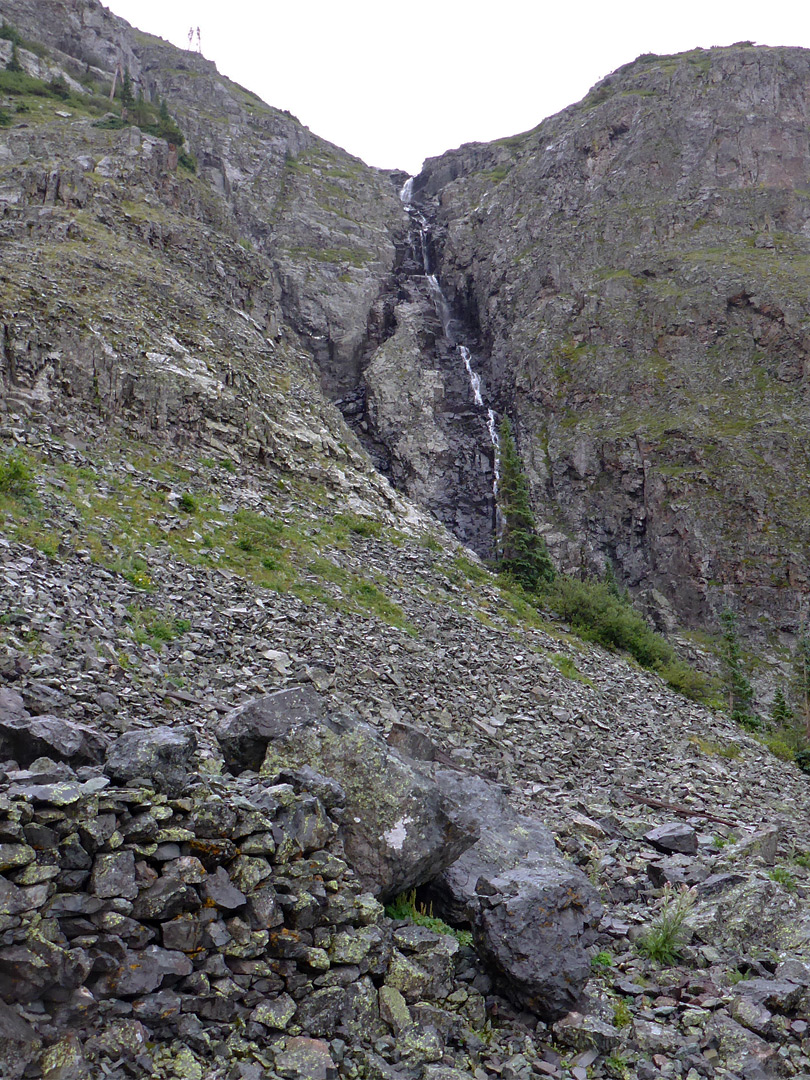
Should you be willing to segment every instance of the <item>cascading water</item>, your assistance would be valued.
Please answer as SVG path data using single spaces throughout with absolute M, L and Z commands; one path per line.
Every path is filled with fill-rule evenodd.
M 464 363 L 470 382 L 474 397 L 475 404 L 482 408 L 484 404 L 481 392 L 481 381 L 480 377 L 473 369 L 471 363 L 471 354 L 469 349 L 463 345 L 459 345 L 458 350 Z
M 414 177 L 410 177 L 404 184 L 400 192 L 400 198 L 408 215 L 417 225 L 422 263 L 430 295 L 441 323 L 444 337 L 455 347 L 467 373 L 475 405 L 484 409 L 485 405 L 481 389 L 481 378 L 472 365 L 472 356 L 469 348 L 457 341 L 452 313 L 431 265 L 428 221 L 424 214 L 412 204 Z M 487 408 L 487 428 L 493 452 L 493 493 L 496 509 L 496 533 L 500 532 L 497 505 L 500 477 L 500 446 L 497 428 L 497 417 L 493 408 Z
M 496 503 L 496 533 L 500 535 L 500 513 L 497 507 L 497 498 L 499 490 L 500 478 L 500 445 L 499 436 L 497 428 L 497 417 L 495 411 L 489 407 L 488 412 L 487 426 L 492 446 L 494 451 L 493 460 L 493 493 Z

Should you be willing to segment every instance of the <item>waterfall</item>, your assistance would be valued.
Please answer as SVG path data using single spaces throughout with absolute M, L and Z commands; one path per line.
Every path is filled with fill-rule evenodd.
M 497 499 L 500 481 L 500 443 L 497 428 L 497 417 L 495 412 L 491 407 L 488 411 L 487 425 L 492 446 L 494 450 L 494 469 L 493 492 Z
M 482 392 L 480 375 L 474 370 L 470 349 L 457 341 L 451 310 L 437 277 L 432 271 L 430 256 L 429 225 L 425 214 L 412 204 L 414 177 L 410 177 L 405 182 L 400 192 L 400 198 L 411 221 L 415 223 L 418 231 L 422 266 L 430 295 L 441 323 L 443 335 L 456 350 L 465 367 L 476 407 L 485 408 Z M 500 446 L 497 428 L 497 416 L 493 408 L 487 408 L 487 428 L 493 452 L 493 496 L 495 501 L 496 523 L 496 536 L 500 531 L 497 501 L 500 479 Z
M 470 382 L 474 397 L 475 404 L 481 408 L 484 404 L 481 392 L 481 381 L 480 377 L 473 369 L 471 363 L 471 355 L 469 349 L 463 345 L 459 345 L 458 349 L 464 363 Z

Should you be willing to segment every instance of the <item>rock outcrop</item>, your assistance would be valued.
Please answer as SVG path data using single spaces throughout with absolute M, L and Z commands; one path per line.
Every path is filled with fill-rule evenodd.
M 694 627 L 707 623 L 734 595 L 748 626 L 773 634 L 797 628 L 808 587 L 806 515 L 795 479 L 808 471 L 805 407 L 807 370 L 808 238 L 806 102 L 810 77 L 810 54 L 800 49 L 756 47 L 745 43 L 669 57 L 644 56 L 604 79 L 581 101 L 520 136 L 458 149 L 428 162 L 414 184 L 414 200 L 436 207 L 434 250 L 438 274 L 450 302 L 481 334 L 480 357 L 496 407 L 512 417 L 539 515 L 559 566 L 602 572 L 607 561 L 665 626 L 674 618 Z
M 810 1073 L 808 779 L 727 719 L 677 695 L 656 676 L 578 640 L 492 574 L 379 470 L 484 551 L 492 514 L 492 459 L 480 406 L 453 341 L 469 346 L 488 402 L 513 415 L 548 539 L 562 565 L 600 566 L 604 554 L 659 610 L 698 621 L 736 577 L 751 608 L 793 623 L 785 597 L 804 588 L 803 510 L 789 489 L 802 468 L 803 288 L 804 52 L 738 48 L 641 61 L 532 134 L 489 147 L 465 148 L 429 165 L 415 190 L 431 230 L 426 251 L 453 309 L 444 312 L 396 192 L 405 177 L 371 170 L 218 75 L 210 63 L 133 30 L 98 4 L 0 0 L 0 11 L 24 35 L 17 54 L 39 91 L 0 99 L 0 259 L 0 1073 L 14 1077 L 210 1080 L 565 1078 L 803 1076 Z M 389 920 L 348 858 L 348 828 L 368 811 L 323 765 L 326 731 L 364 749 L 332 756 L 349 777 L 379 770 L 399 785 L 408 756 L 432 799 L 435 770 L 489 778 L 518 861 L 470 863 L 449 934 L 420 890 L 406 919 Z M 304 702 L 324 697 L 324 739 L 302 738 L 313 765 L 263 726 L 254 739 L 227 723 L 279 690 Z M 161 95 L 186 136 L 182 148 L 109 112 L 110 70 L 121 58 L 153 107 Z M 677 902 L 690 907 L 665 966 L 649 948 Z M 536 926 L 535 898 L 545 895 L 565 933 Z M 539 941 L 554 954 L 550 991 L 538 989 Z M 399 820 L 388 818 L 364 840 L 377 843 Z M 551 871 L 518 843 L 523 828 Z M 469 839 L 462 814 L 440 810 Z M 13 52 L 0 38 L 0 69 Z

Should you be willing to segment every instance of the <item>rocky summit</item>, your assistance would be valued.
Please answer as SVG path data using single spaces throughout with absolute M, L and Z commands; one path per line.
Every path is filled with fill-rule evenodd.
M 636 60 L 532 132 L 429 159 L 418 178 L 371 168 L 219 74 L 211 62 L 131 27 L 94 0 L 0 0 L 0 1076 L 5 1080 L 602 1080 L 810 1078 L 810 779 L 802 770 L 802 632 L 807 587 L 805 390 L 810 52 L 747 45 Z M 515 510 L 507 491 L 546 542 L 558 593 L 496 571 Z

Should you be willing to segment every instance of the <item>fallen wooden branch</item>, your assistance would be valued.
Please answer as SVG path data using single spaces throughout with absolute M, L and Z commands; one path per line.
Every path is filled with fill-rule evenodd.
M 731 820 L 702 811 L 656 799 L 637 795 L 622 790 L 622 794 L 633 802 L 659 809 L 665 809 L 684 817 L 701 817 L 707 820 L 729 826 L 733 828 L 739 827 L 740 822 Z

